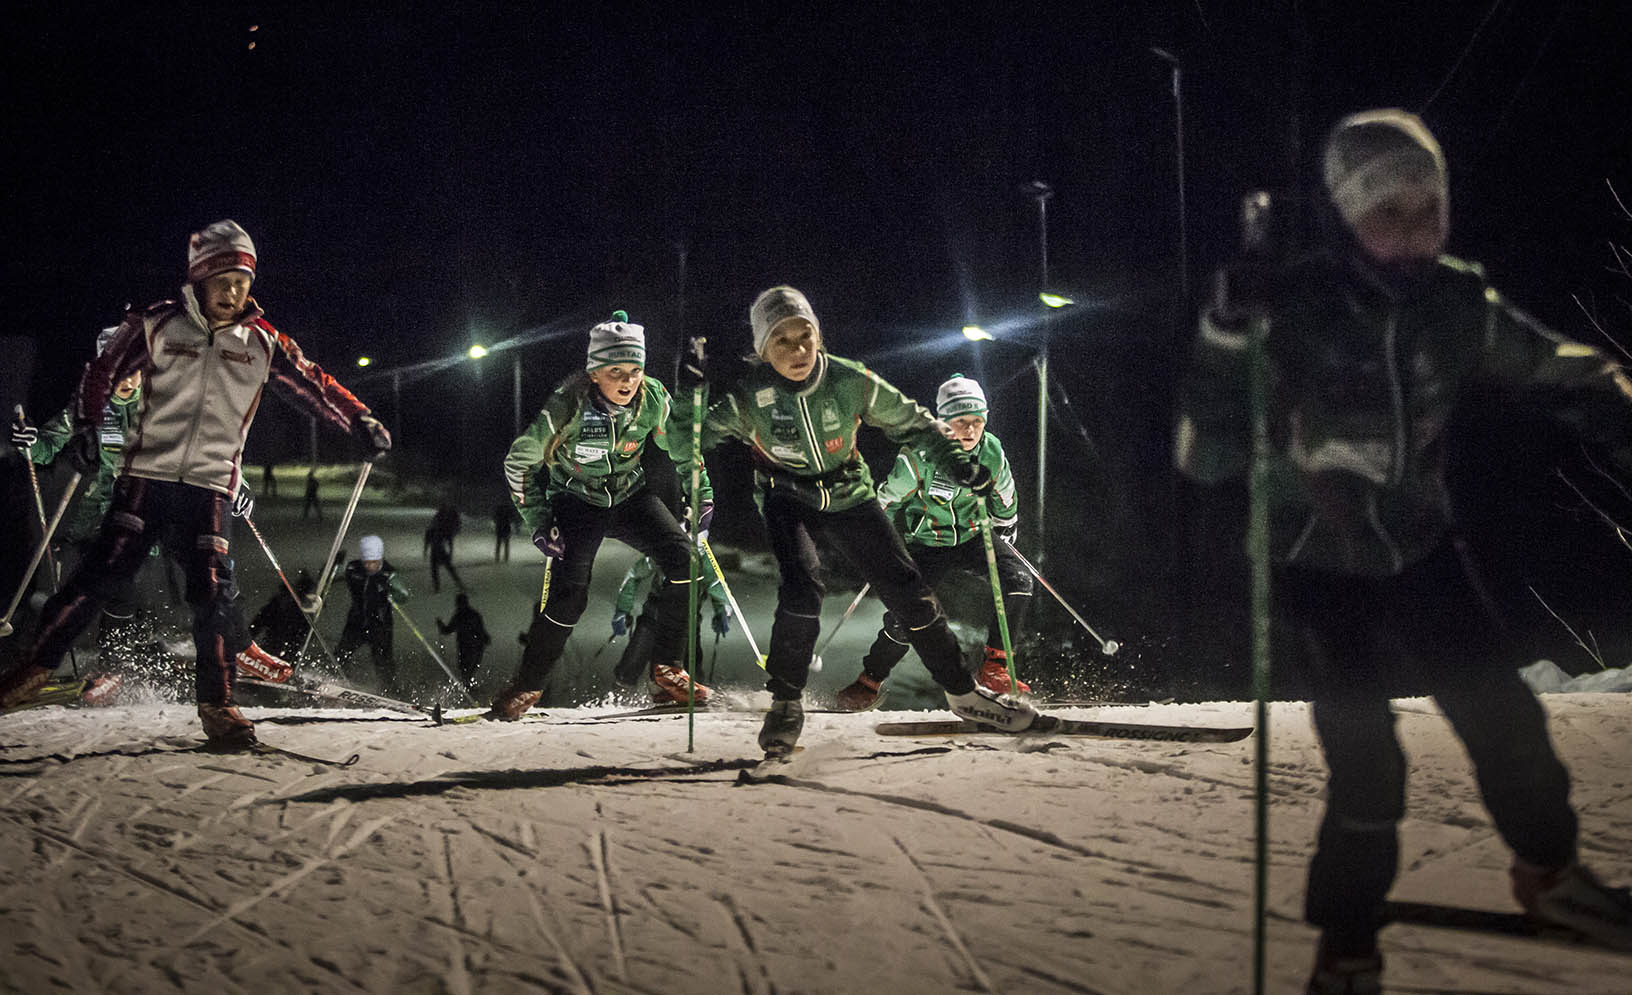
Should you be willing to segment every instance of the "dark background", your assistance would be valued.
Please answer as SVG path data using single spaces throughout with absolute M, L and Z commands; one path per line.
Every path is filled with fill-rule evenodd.
M 1038 208 L 1024 184 L 1046 180 L 1050 286 L 1080 303 L 1052 317 L 1054 404 L 1046 565 L 1102 628 L 1138 645 L 1126 658 L 1229 683 L 1239 677 L 1240 648 L 1196 615 L 1234 612 L 1238 563 L 1202 583 L 1197 558 L 1234 549 L 1229 515 L 1167 474 L 1168 400 L 1181 332 L 1174 102 L 1159 45 L 1182 60 L 1190 286 L 1231 252 L 1238 195 L 1260 185 L 1278 190 L 1283 214 L 1298 219 L 1325 131 L 1344 112 L 1389 104 L 1423 112 L 1452 162 L 1452 252 L 1485 261 L 1499 287 L 1557 328 L 1602 345 L 1570 297 L 1601 303 L 1628 289 L 1604 268 L 1629 227 L 1605 180 L 1632 189 L 1625 19 L 1618 4 L 1525 0 L 1472 3 L 1192 3 L 719 5 L 215 4 L 143 10 L 23 2 L 7 5 L 6 233 L 7 393 L 41 417 L 63 406 L 98 330 L 125 307 L 175 295 L 190 231 L 223 216 L 244 224 L 261 252 L 256 294 L 271 319 L 401 431 L 400 473 L 436 473 L 475 511 L 500 494 L 497 464 L 512 435 L 511 372 L 520 360 L 524 418 L 580 360 L 588 326 L 620 306 L 645 325 L 660 377 L 683 334 L 707 334 L 722 376 L 748 345 L 746 306 L 760 288 L 787 281 L 810 295 L 833 352 L 865 359 L 921 400 L 956 370 L 982 375 L 1027 500 L 1035 468 L 1036 389 L 1029 362 L 1041 323 Z M 1561 503 L 1547 482 L 1561 443 L 1520 414 L 1498 413 L 1469 437 L 1515 458 L 1467 487 L 1502 538 L 1518 606 L 1532 553 L 1566 549 L 1564 575 L 1606 548 L 1604 532 Z M 269 403 L 256 421 L 251 459 L 307 459 L 304 421 Z M 977 354 L 955 332 L 968 321 L 1012 331 Z M 481 362 L 428 362 L 506 341 L 516 345 Z M 721 528 L 751 543 L 752 515 L 722 516 Z M 741 498 L 741 467 L 724 457 L 719 473 Z M 405 367 L 398 396 L 378 371 Z M 322 441 L 321 459 L 345 458 L 336 440 Z M 1607 575 L 1627 573 L 1611 548 Z

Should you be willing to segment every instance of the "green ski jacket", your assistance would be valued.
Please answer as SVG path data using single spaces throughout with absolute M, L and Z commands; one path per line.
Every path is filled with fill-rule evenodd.
M 944 434 L 932 414 L 858 362 L 821 353 L 809 378 L 797 385 L 780 376 L 768 363 L 755 366 L 735 385 L 711 403 L 705 420 L 702 446 L 706 450 L 729 436 L 745 442 L 753 453 L 759 496 L 779 492 L 818 510 L 844 511 L 876 497 L 871 475 L 856 446 L 857 431 L 863 423 L 880 429 L 893 441 L 922 450 L 932 464 L 946 470 L 968 463 L 970 456 Z
M 888 477 L 878 490 L 878 497 L 885 510 L 893 514 L 898 507 L 905 523 L 904 538 L 910 543 L 926 546 L 954 546 L 980 537 L 977 515 L 979 498 L 969 488 L 958 485 L 943 471 L 938 471 L 926 452 L 903 446 Z M 994 486 L 984 502 L 994 528 L 1012 527 L 1017 523 L 1018 503 L 1012 471 L 997 437 L 987 430 L 971 455 L 991 472 Z
M 72 541 L 88 538 L 96 533 L 111 504 L 113 487 L 122 467 L 125 441 L 136 425 L 141 395 L 139 388 L 126 400 L 110 396 L 98 429 L 99 453 L 97 471 L 82 490 L 59 528 L 59 538 Z M 59 455 L 73 435 L 72 409 L 68 409 L 39 427 L 39 441 L 31 447 L 33 463 L 48 466 Z
M 593 386 L 575 375 L 552 393 L 533 423 L 512 444 L 504 462 L 506 479 L 513 501 L 528 532 L 538 529 L 550 500 L 559 493 L 569 493 L 595 507 L 612 507 L 642 487 L 646 476 L 639 460 L 648 437 L 672 457 L 683 481 L 689 481 L 692 463 L 689 422 L 677 418 L 670 395 L 660 382 L 647 375 L 633 403 L 620 407 L 605 403 Z M 700 501 L 712 501 L 711 488 L 705 468 L 701 472 Z

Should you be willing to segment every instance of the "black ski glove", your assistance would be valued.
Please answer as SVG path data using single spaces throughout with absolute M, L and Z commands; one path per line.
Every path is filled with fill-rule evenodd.
M 10 439 L 12 445 L 19 449 L 25 449 L 38 443 L 39 434 L 37 428 L 26 421 L 19 406 L 19 412 L 11 426 Z
M 392 446 L 391 436 L 383 424 L 371 414 L 365 413 L 358 416 L 353 425 L 353 434 L 369 453 L 364 458 L 370 462 L 376 462 L 389 452 Z
M 248 486 L 240 480 L 240 486 L 232 501 L 231 510 L 232 516 L 238 518 L 249 518 L 253 512 L 254 504 L 254 498 Z
M 678 388 L 688 393 L 693 389 L 706 381 L 706 337 L 693 337 L 688 340 L 686 349 L 682 355 L 678 378 Z
M 554 559 L 561 557 L 565 550 L 563 538 L 558 527 L 548 524 L 539 527 L 532 533 L 532 542 L 544 556 Z
M 97 472 L 100 461 L 100 441 L 98 427 L 94 424 L 84 424 L 76 426 L 63 451 L 74 470 L 83 476 L 93 475 Z
M 1017 524 L 1011 523 L 1003 526 L 993 525 L 993 532 L 994 539 L 1013 545 L 1017 534 Z
M 951 474 L 956 483 L 973 491 L 976 495 L 983 496 L 990 492 L 994 484 L 993 474 L 986 466 L 972 459 L 966 459 L 954 464 Z

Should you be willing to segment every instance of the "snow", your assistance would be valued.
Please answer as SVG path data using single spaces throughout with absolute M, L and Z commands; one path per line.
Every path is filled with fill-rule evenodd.
M 272 757 L 183 752 L 202 739 L 191 707 L 164 704 L 23 711 L 0 719 L 0 988 L 16 991 L 207 991 L 785 993 L 935 992 L 1120 993 L 1250 991 L 1254 741 L 1206 745 L 1053 738 L 886 739 L 871 730 L 882 714 L 811 714 L 787 783 L 737 785 L 737 773 L 753 760 L 763 695 L 739 695 L 744 710 L 698 714 L 689 752 L 685 716 L 606 720 L 609 708 L 551 708 L 543 719 L 441 726 L 386 712 L 253 709 L 263 740 L 317 756 L 363 758 L 346 770 Z M 1429 700 L 1396 703 L 1413 774 L 1396 897 L 1507 909 L 1506 854 L 1479 802 L 1462 750 Z M 1394 926 L 1384 934 L 1387 991 L 1627 992 L 1627 960 L 1600 952 Z M 1303 704 L 1276 705 L 1271 722 L 1270 991 L 1302 990 L 1314 934 L 1299 921 L 1303 874 L 1320 812 L 1324 771 Z M 1610 880 L 1632 880 L 1632 705 L 1625 694 L 1547 695 L 1555 742 L 1574 772 L 1584 858 Z M 1219 725 L 1250 724 L 1250 702 L 1063 709 L 1069 717 Z

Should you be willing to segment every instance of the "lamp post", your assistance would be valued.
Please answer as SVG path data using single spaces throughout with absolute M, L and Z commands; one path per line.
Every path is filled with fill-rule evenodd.
M 1035 361 L 1038 384 L 1036 495 L 1035 502 L 1036 537 L 1034 556 L 1037 563 L 1041 564 L 1046 559 L 1046 540 L 1045 519 L 1048 407 L 1048 354 L 1052 320 L 1051 309 L 1044 314 L 1041 341 Z M 1040 292 L 1047 292 L 1049 280 L 1046 203 L 1053 194 L 1051 186 L 1044 181 L 1035 180 L 1023 187 L 1036 201 L 1038 210 L 1040 266 Z
M 1175 116 L 1175 164 L 1177 191 L 1178 233 L 1179 319 L 1182 325 L 1189 300 L 1186 196 L 1182 84 L 1182 66 L 1178 58 L 1165 49 L 1153 47 L 1149 50 L 1171 68 L 1171 93 L 1174 102 Z
M 512 375 L 513 428 L 512 438 L 519 438 L 522 422 L 522 367 L 519 353 L 513 358 Z

